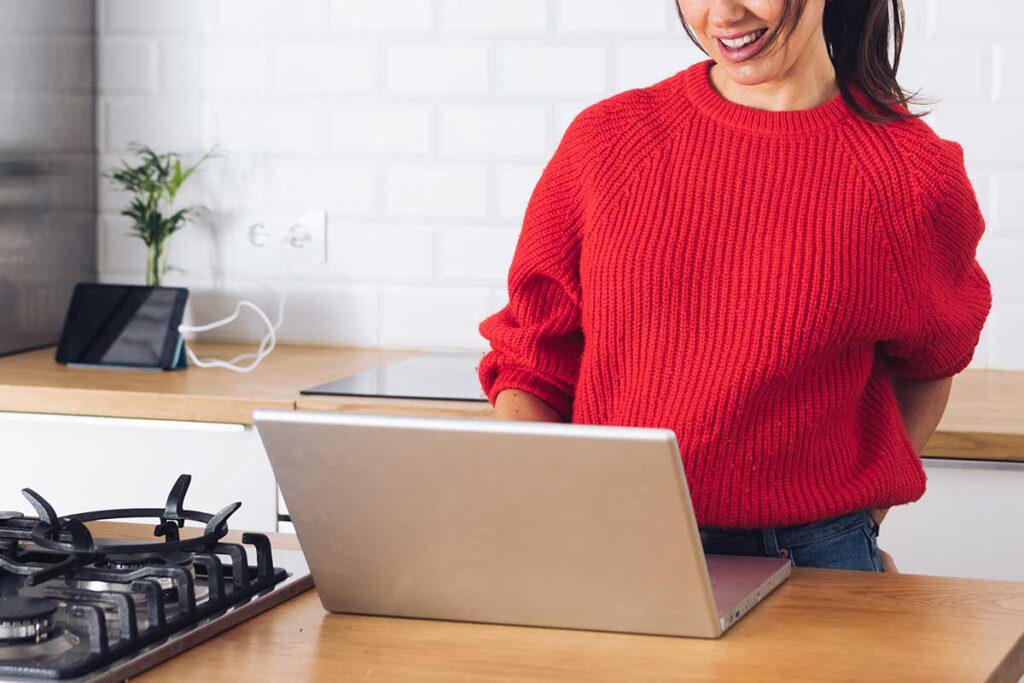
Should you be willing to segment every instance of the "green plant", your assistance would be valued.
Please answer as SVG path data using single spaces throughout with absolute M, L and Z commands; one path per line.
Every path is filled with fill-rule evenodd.
M 159 286 L 168 268 L 167 258 L 168 242 L 171 236 L 191 221 L 195 212 L 201 207 L 185 207 L 172 212 L 173 205 L 177 194 L 184 183 L 207 159 L 214 155 L 212 150 L 204 154 L 192 166 L 184 166 L 181 156 L 173 152 L 159 154 L 147 146 L 132 143 L 130 148 L 134 156 L 140 160 L 135 166 L 122 158 L 122 168 L 106 175 L 116 185 L 133 195 L 129 207 L 120 213 L 132 219 L 132 234 L 142 239 L 147 247 L 146 285 Z

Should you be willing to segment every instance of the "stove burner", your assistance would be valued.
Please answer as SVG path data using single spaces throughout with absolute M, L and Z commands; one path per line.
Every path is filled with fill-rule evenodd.
M 58 605 L 55 601 L 46 599 L 16 596 L 0 598 L 0 622 L 32 619 L 44 617 L 51 615 L 56 611 Z
M 163 507 L 108 509 L 60 516 L 47 500 L 31 489 L 22 489 L 37 515 L 0 511 L 0 681 L 38 679 L 94 680 L 92 674 L 99 672 L 100 680 L 115 680 L 101 672 L 117 671 L 120 681 L 189 646 L 194 638 L 204 639 L 235 623 L 241 614 L 254 614 L 313 585 L 301 555 L 291 560 L 302 576 L 275 566 L 270 540 L 263 534 L 243 533 L 239 544 L 222 541 L 228 532 L 227 520 L 242 505 L 236 501 L 213 514 L 187 508 L 184 501 L 191 477 L 183 475 L 177 479 Z M 131 540 L 94 537 L 87 522 L 158 519 L 149 539 Z M 202 528 L 181 531 L 190 522 Z
M 60 573 L 67 573 L 81 566 L 81 561 L 87 558 L 91 561 L 112 551 L 120 553 L 165 553 L 175 551 L 203 551 L 220 541 L 228 532 L 227 521 L 242 504 L 237 502 L 228 505 L 214 515 L 184 508 L 184 498 L 191 480 L 191 475 L 180 475 L 170 493 L 164 508 L 134 508 L 91 511 L 60 517 L 46 500 L 32 489 L 26 488 L 21 490 L 38 514 L 30 534 L 31 543 L 47 550 L 66 553 L 72 556 L 66 564 L 34 578 L 29 585 L 53 578 Z M 160 542 L 134 543 L 96 541 L 86 526 L 88 522 L 135 519 L 137 518 L 160 518 L 160 523 L 155 527 L 154 535 L 166 539 Z M 205 524 L 202 534 L 186 539 L 180 539 L 179 531 L 189 521 Z
M 119 570 L 133 570 L 145 567 L 158 566 L 171 566 L 188 567 L 192 565 L 192 558 L 190 553 L 176 551 L 167 552 L 110 554 L 95 563 L 95 567 Z
M 37 643 L 46 638 L 54 630 L 54 620 L 53 616 L 59 604 L 54 600 L 17 596 L 0 598 L 0 644 L 22 641 L 26 639 L 34 639 Z
M 135 553 L 112 553 L 95 562 L 92 566 L 101 570 L 112 570 L 116 572 L 124 572 L 125 576 L 137 570 L 152 567 L 179 567 L 187 570 L 195 581 L 196 575 L 192 553 L 179 551 Z M 122 583 L 112 578 L 108 580 L 93 579 L 85 580 L 71 580 L 72 585 L 90 590 L 123 592 L 132 593 L 137 605 L 141 608 L 147 604 L 147 598 L 142 594 L 136 593 L 129 580 Z M 160 577 L 153 579 L 162 587 L 166 600 L 174 601 L 177 585 L 173 579 L 168 577 Z M 205 599 L 209 590 L 204 586 L 195 586 L 194 590 L 196 599 Z

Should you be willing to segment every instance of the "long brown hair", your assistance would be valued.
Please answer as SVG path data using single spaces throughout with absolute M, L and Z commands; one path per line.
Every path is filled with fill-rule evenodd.
M 909 104 L 923 103 L 917 92 L 909 93 L 903 90 L 896 78 L 904 36 L 904 12 L 901 0 L 826 0 L 823 15 L 823 32 L 830 59 L 835 69 L 837 84 L 844 100 L 856 114 L 871 122 L 880 123 L 923 116 L 929 112 L 912 113 L 908 108 Z M 795 29 L 806 6 L 806 0 L 782 0 L 783 8 L 778 26 L 770 33 L 755 55 L 762 54 L 777 42 L 787 39 Z M 702 52 L 707 53 L 686 22 L 676 1 L 677 13 L 686 33 Z M 871 107 L 866 109 L 851 93 L 851 83 L 862 91 Z M 890 17 L 893 42 L 893 60 L 889 60 Z

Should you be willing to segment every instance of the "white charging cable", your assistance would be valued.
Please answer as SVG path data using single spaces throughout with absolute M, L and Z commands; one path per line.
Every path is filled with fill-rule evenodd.
M 194 366 L 202 368 L 212 368 L 217 367 L 243 373 L 249 372 L 259 365 L 265 357 L 271 353 L 276 345 L 276 334 L 283 322 L 284 312 L 285 294 L 282 293 L 278 311 L 278 321 L 273 325 L 266 314 L 256 305 L 246 300 L 240 300 L 232 314 L 221 320 L 201 326 L 189 326 L 181 325 L 178 329 L 179 333 L 198 333 L 208 331 L 229 324 L 238 318 L 243 307 L 251 308 L 267 326 L 268 332 L 263 338 L 256 353 L 241 354 L 228 360 L 214 359 L 199 359 L 189 345 L 185 343 L 185 350 L 188 357 Z M 250 360 L 249 364 L 244 366 L 236 365 L 245 360 Z
M 272 324 L 269 318 L 258 306 L 247 300 L 239 300 L 232 314 L 220 320 L 203 325 L 195 326 L 179 325 L 178 334 L 206 332 L 229 324 L 238 318 L 243 307 L 251 308 L 267 327 L 267 334 L 262 338 L 257 352 L 238 355 L 228 360 L 214 359 L 200 359 L 186 342 L 185 349 L 187 356 L 193 365 L 200 368 L 221 368 L 242 373 L 250 372 L 255 368 L 274 350 L 277 340 L 277 333 L 284 321 L 284 312 L 290 273 L 288 247 L 284 248 L 285 256 L 285 286 L 278 304 L 277 321 Z M 237 364 L 248 359 L 248 364 L 243 366 Z

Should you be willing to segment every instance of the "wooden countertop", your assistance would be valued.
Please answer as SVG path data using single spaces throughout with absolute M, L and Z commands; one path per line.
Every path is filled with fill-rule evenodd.
M 372 348 L 280 345 L 251 373 L 238 373 L 227 370 L 190 368 L 182 371 L 146 372 L 62 366 L 54 360 L 55 346 L 0 358 L 0 411 L 28 412 L 252 424 L 252 411 L 258 408 L 293 409 L 299 407 L 370 411 L 414 412 L 438 414 L 490 416 L 491 406 L 482 402 L 417 400 L 304 396 L 298 393 L 303 389 L 415 355 L 421 352 Z M 196 344 L 197 356 L 225 358 L 253 351 L 254 345 Z
M 625 680 L 734 681 L 1003 681 L 1016 683 L 1024 672 L 1024 583 L 800 568 L 778 589 L 718 640 L 707 640 L 365 616 L 327 614 L 313 589 L 138 676 L 143 683 L 189 680 L 326 681 L 361 679 L 396 681 L 470 680 L 475 681 L 621 681 Z M 121 538 L 149 537 L 151 526 L 120 524 L 92 524 L 94 533 Z M 294 536 L 270 535 L 276 547 L 295 547 Z
M 259 408 L 336 410 L 488 418 L 493 412 L 486 402 L 302 396 L 299 390 L 421 353 L 417 351 L 372 348 L 281 345 L 252 373 L 242 374 L 220 369 L 197 369 L 158 373 L 70 368 L 55 363 L 53 347 L 0 358 L 0 411 L 89 415 L 251 424 L 253 410 Z M 967 370 L 955 377 L 949 405 L 936 432 L 923 451 L 924 456 L 1024 462 L 1024 371 Z M 252 351 L 252 345 L 197 344 L 199 356 L 229 357 L 238 353 Z

